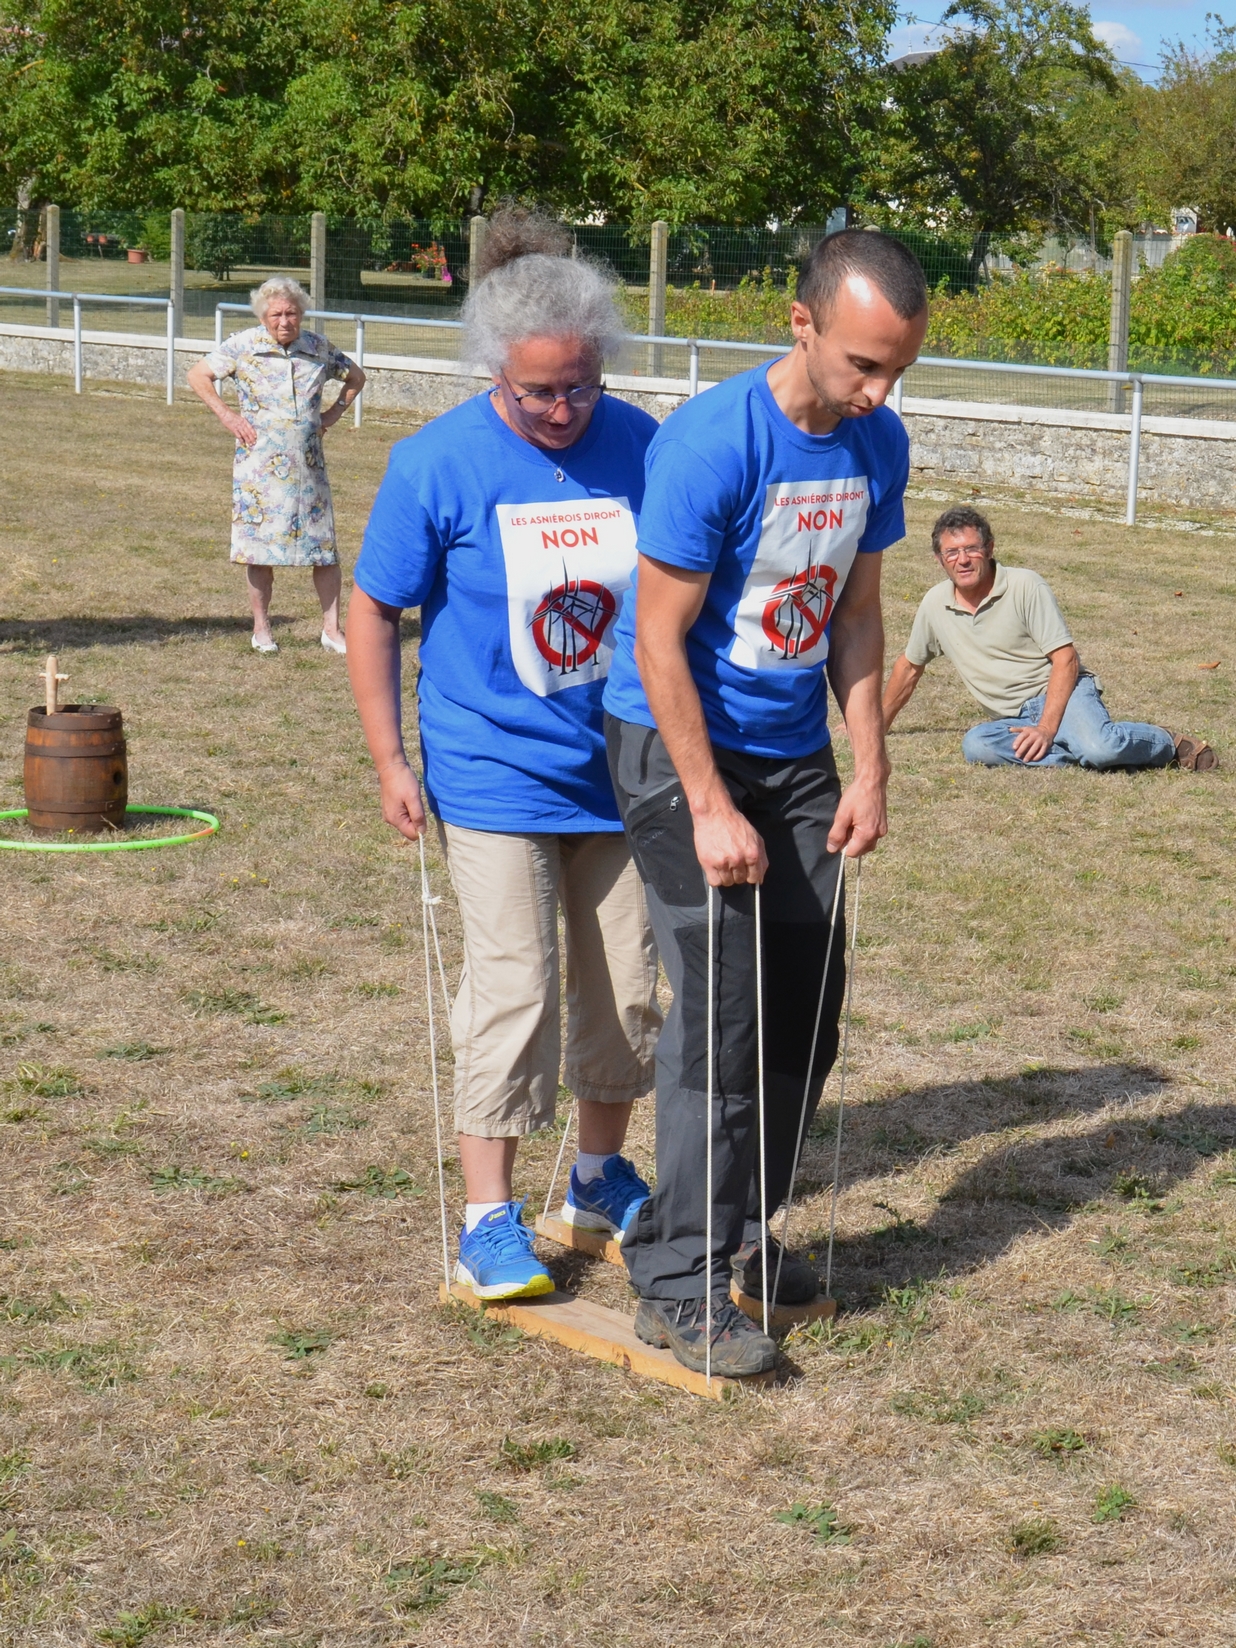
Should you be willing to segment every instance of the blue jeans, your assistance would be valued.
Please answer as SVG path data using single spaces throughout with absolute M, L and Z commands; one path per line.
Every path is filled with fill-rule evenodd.
M 1040 761 L 1023 764 L 1014 753 L 1012 739 L 1017 729 L 1037 725 L 1045 704 L 1046 693 L 1026 701 L 1017 717 L 982 723 L 971 728 L 963 738 L 962 751 L 966 761 L 995 767 L 1001 764 L 1047 766 L 1074 765 L 1100 770 L 1122 767 L 1165 767 L 1174 759 L 1174 738 L 1160 726 L 1111 720 L 1093 676 L 1082 676 L 1073 690 L 1052 746 Z

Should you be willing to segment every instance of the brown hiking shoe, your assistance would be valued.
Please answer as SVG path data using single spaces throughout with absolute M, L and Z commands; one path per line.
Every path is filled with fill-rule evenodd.
M 1199 772 L 1213 770 L 1218 766 L 1217 756 L 1210 745 L 1203 740 L 1187 735 L 1180 735 L 1174 739 L 1176 765 L 1182 770 Z
M 640 1299 L 633 1330 L 644 1343 L 660 1348 L 670 1348 L 679 1362 L 693 1371 L 705 1372 L 707 1344 L 705 1298 L 682 1301 L 670 1301 L 647 1298 Z M 719 1377 L 747 1377 L 765 1372 L 775 1367 L 777 1352 L 774 1342 L 732 1304 L 727 1296 L 715 1296 L 711 1316 L 711 1372 Z

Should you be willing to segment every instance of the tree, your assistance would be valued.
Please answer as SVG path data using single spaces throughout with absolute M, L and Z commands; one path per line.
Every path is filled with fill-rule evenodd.
M 1052 229 L 1074 230 L 1087 226 L 1094 194 L 1080 164 L 1069 119 L 1082 96 L 1096 89 L 1109 96 L 1118 90 L 1110 52 L 1093 35 L 1086 10 L 1065 0 L 954 0 L 941 20 L 948 30 L 944 47 L 921 64 L 908 66 L 893 79 L 884 153 L 870 181 L 890 211 L 971 237 L 971 278 L 976 278 L 993 240 Z
M 1197 206 L 1202 227 L 1223 230 L 1236 224 L 1236 29 L 1214 19 L 1208 31 L 1208 49 L 1202 52 L 1180 41 L 1166 53 L 1159 85 L 1141 87 L 1135 104 L 1139 142 L 1130 150 L 1134 180 L 1143 215 L 1159 223 L 1168 224 L 1173 207 Z
M 818 217 L 843 198 L 865 162 L 884 92 L 877 68 L 896 0 L 191 0 L 0 0 L 0 183 L 11 200 L 24 182 L 36 197 L 85 206 L 184 206 L 196 210 L 454 217 L 502 194 L 539 199 L 573 213 L 647 222 L 658 216 L 724 222 Z

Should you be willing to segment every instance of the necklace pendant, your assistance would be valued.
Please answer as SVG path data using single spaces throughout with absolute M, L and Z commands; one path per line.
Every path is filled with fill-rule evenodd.
M 561 468 L 556 468 L 554 472 L 554 478 L 559 483 L 563 483 L 565 480 L 565 475 Z

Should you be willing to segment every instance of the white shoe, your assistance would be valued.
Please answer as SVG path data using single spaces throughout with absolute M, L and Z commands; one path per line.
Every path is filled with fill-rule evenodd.
M 275 654 L 279 652 L 279 648 L 276 642 L 272 639 L 261 641 L 255 636 L 251 636 L 251 647 L 256 651 L 263 654 Z
M 345 639 L 341 638 L 337 640 L 330 637 L 323 631 L 320 638 L 322 647 L 336 654 L 346 655 L 347 648 Z

